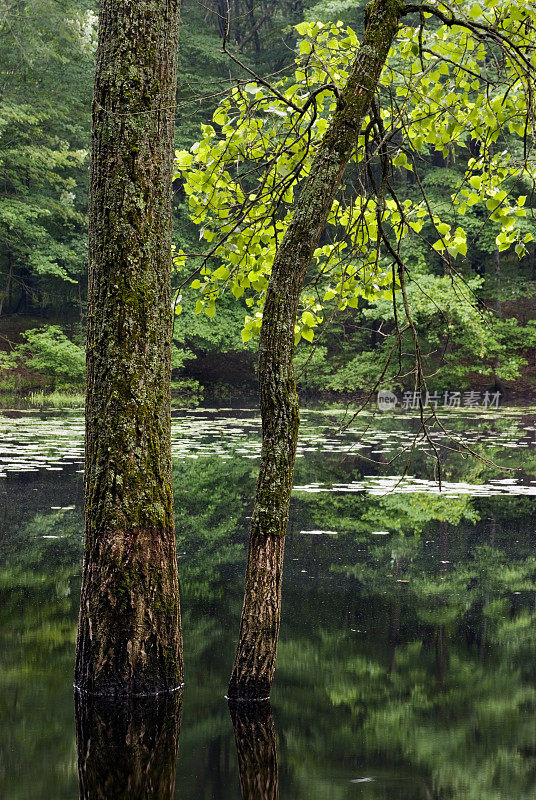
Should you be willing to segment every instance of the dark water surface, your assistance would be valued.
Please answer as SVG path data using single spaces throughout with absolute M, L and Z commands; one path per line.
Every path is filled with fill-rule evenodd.
M 285 800 L 523 800 L 536 797 L 536 462 L 534 409 L 451 413 L 440 419 L 456 435 L 451 439 L 436 425 L 430 441 L 419 437 L 420 420 L 406 415 L 349 418 L 343 411 L 304 411 L 286 556 L 281 637 L 272 712 L 256 723 L 235 718 L 239 753 L 225 696 L 241 609 L 248 522 L 259 454 L 259 421 L 252 411 L 200 410 L 177 413 L 173 426 L 175 493 L 186 671 L 174 797 L 184 800 L 240 799 L 240 777 L 247 800 L 281 797 Z M 79 796 L 72 680 L 82 552 L 82 418 L 75 414 L 0 415 L 0 799 L 57 800 Z M 100 770 L 114 763 L 129 769 L 134 726 L 117 716 L 113 725 L 125 727 L 127 747 L 101 752 Z M 143 722 L 143 745 L 154 755 L 167 747 L 174 761 L 171 731 L 150 746 L 149 726 Z M 443 493 L 434 481 L 433 446 L 443 453 Z M 141 794 L 125 789 L 124 797 L 166 797 L 162 790 Z M 487 461 L 458 451 L 461 440 Z M 87 796 L 118 798 L 109 787 Z

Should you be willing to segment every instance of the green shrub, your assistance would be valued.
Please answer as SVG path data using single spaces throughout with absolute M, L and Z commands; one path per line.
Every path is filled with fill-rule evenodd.
M 54 386 L 64 386 L 68 384 L 81 385 L 85 377 L 85 353 L 84 348 L 76 344 L 67 337 L 59 325 L 47 325 L 42 327 L 28 330 L 23 335 L 26 343 L 17 347 L 17 354 L 22 357 L 27 368 L 42 375 Z

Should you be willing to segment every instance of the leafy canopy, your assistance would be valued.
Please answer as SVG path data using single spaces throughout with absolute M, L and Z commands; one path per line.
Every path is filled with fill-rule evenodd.
M 514 247 L 520 258 L 534 237 L 526 225 L 527 197 L 534 182 L 535 168 L 532 141 L 534 122 L 530 76 L 536 64 L 532 43 L 536 22 L 536 5 L 532 2 L 485 0 L 473 4 L 432 2 L 423 7 L 438 13 L 442 20 L 424 10 L 402 27 L 378 86 L 378 99 L 364 128 L 356 133 L 356 146 L 344 186 L 332 206 L 323 243 L 315 253 L 296 328 L 296 339 L 313 340 L 315 327 L 322 322 L 328 306 L 357 308 L 361 300 L 385 299 L 400 290 L 400 274 L 393 265 L 393 252 L 400 252 L 411 238 L 427 245 L 430 258 L 438 256 L 461 297 L 468 294 L 457 267 L 478 235 L 465 229 L 464 217 L 478 205 L 486 219 L 499 227 L 495 245 L 501 251 Z M 292 217 L 294 200 L 310 170 L 313 155 L 336 109 L 339 91 L 346 81 L 359 44 L 356 33 L 341 23 L 325 24 L 315 20 L 295 26 L 300 38 L 292 75 L 270 84 L 260 79 L 241 83 L 217 106 L 212 122 L 202 126 L 202 138 L 189 150 L 176 153 L 176 174 L 183 179 L 191 218 L 200 228 L 200 238 L 210 246 L 191 286 L 199 292 L 195 312 L 214 316 L 218 298 L 228 288 L 237 299 L 243 296 L 250 310 L 242 336 L 245 342 L 260 330 L 264 297 L 275 252 Z M 465 160 L 466 166 L 454 189 L 432 208 L 419 178 L 419 165 L 436 153 L 450 160 Z M 405 197 L 392 189 L 392 174 L 407 174 Z M 176 259 L 177 269 L 184 269 L 188 256 L 179 250 Z M 411 276 L 411 254 L 403 265 Z

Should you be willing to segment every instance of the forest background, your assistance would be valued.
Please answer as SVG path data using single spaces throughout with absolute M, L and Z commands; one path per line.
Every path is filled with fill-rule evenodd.
M 3 0 L 0 4 L 0 393 L 24 395 L 36 389 L 78 392 L 84 384 L 84 362 L 89 147 L 97 16 L 95 4 L 84 0 Z M 529 400 L 536 381 L 536 248 L 531 241 L 521 259 L 512 248 L 502 251 L 496 240 L 500 228 L 482 202 L 468 208 L 463 225 L 471 236 L 467 253 L 456 265 L 472 294 L 473 302 L 461 302 L 439 254 L 409 241 L 404 256 L 418 280 L 409 283 L 409 293 L 431 391 L 495 390 Z M 173 356 L 174 393 L 225 399 L 230 395 L 255 393 L 256 338 L 244 342 L 241 334 L 248 309 L 245 299 L 223 293 L 214 317 L 195 313 L 197 295 L 182 271 L 174 276 L 175 287 L 180 287 L 182 312 L 175 321 Z M 314 344 L 302 338 L 295 354 L 300 392 L 326 396 L 365 394 L 382 371 L 395 323 L 391 301 L 385 298 L 361 298 L 356 308 L 346 308 L 332 317 Z M 176 150 L 187 150 L 201 137 L 201 125 L 209 123 L 224 93 L 244 75 L 222 50 L 226 2 L 183 0 L 177 98 Z M 293 65 L 298 36 L 295 26 L 303 21 L 342 22 L 361 34 L 365 0 L 276 0 L 232 0 L 229 45 L 257 75 L 279 75 Z M 431 207 L 441 209 L 441 218 L 449 223 L 449 199 L 474 154 L 469 147 L 455 158 L 448 149 L 423 151 L 419 173 Z M 187 199 L 181 179 L 175 181 L 174 238 L 178 248 L 194 253 L 201 250 L 199 229 L 189 220 Z M 413 174 L 402 166 L 393 169 L 391 183 L 417 199 L 420 189 Z M 411 389 L 411 379 L 386 375 L 387 388 Z M 533 199 L 527 191 L 527 232 L 533 230 Z M 412 370 L 408 331 L 407 362 L 401 372 Z M 195 270 L 199 262 L 194 257 L 187 268 Z

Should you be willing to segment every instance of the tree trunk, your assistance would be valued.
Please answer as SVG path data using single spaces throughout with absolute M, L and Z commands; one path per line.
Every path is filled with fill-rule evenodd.
M 13 273 L 14 260 L 12 252 L 10 248 L 7 249 L 8 272 L 5 291 L 0 294 L 0 317 L 2 315 L 5 304 L 9 310 L 11 295 L 11 288 Z
M 170 800 L 174 797 L 175 779 L 182 709 L 182 692 L 172 693 L 159 697 L 127 699 L 119 704 L 114 700 L 93 697 L 77 692 L 75 700 L 80 800 Z
M 234 729 L 240 776 L 242 800 L 278 800 L 278 770 L 275 728 L 270 703 L 267 701 L 263 703 L 242 703 L 230 702 L 229 707 Z
M 76 686 L 94 694 L 151 694 L 176 688 L 182 681 L 182 656 L 170 446 L 171 245 L 172 173 L 179 0 L 130 0 L 129 4 L 103 0 L 100 5 L 99 36 L 93 111 L 88 306 L 85 504 L 85 549 L 75 679 Z
M 495 290 L 496 294 L 496 314 L 499 319 L 503 319 L 503 313 L 502 302 L 500 298 L 501 292 L 501 256 L 498 247 L 495 253 L 495 276 L 496 286 Z
M 299 409 L 293 368 L 294 330 L 299 300 L 306 273 L 325 226 L 336 192 L 339 187 L 363 120 L 369 109 L 387 56 L 398 29 L 399 17 L 403 10 L 402 0 L 373 0 L 367 8 L 365 36 L 340 99 L 338 109 L 319 147 L 295 207 L 292 220 L 275 257 L 264 309 L 259 348 L 260 403 L 262 419 L 262 448 L 260 469 L 251 524 L 251 531 L 239 641 L 229 687 L 229 697 L 251 699 L 268 697 L 273 679 L 280 619 L 281 587 L 284 540 L 287 525 L 299 423 Z

